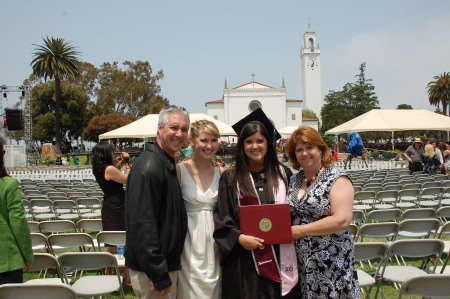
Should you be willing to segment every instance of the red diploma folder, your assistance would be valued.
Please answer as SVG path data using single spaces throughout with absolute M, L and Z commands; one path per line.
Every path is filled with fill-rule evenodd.
M 264 239 L 264 244 L 281 244 L 292 243 L 291 221 L 289 204 L 268 204 L 266 205 L 250 205 L 240 206 L 240 220 L 241 230 L 244 234 L 253 236 Z

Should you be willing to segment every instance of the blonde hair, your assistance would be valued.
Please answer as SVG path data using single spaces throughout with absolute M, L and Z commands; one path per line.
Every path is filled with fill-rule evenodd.
M 426 144 L 425 147 L 424 152 L 424 156 L 431 158 L 433 158 L 435 156 L 435 152 L 434 147 L 430 144 Z
M 190 138 L 192 139 L 198 137 L 200 131 L 203 131 L 209 134 L 218 138 L 221 136 L 217 127 L 212 121 L 206 120 L 199 120 L 190 124 Z

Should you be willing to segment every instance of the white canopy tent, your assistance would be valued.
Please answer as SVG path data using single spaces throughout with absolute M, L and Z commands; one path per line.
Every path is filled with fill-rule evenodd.
M 284 136 L 288 135 L 290 136 L 293 132 L 299 128 L 299 126 L 288 126 L 284 127 L 278 130 L 279 133 Z
M 100 135 L 99 136 L 99 140 L 106 139 L 129 138 L 149 138 L 157 136 L 157 129 L 159 114 L 149 114 L 129 124 L 119 128 Z M 209 120 L 215 123 L 219 130 L 221 136 L 236 136 L 236 134 L 230 125 L 217 120 L 203 113 L 189 113 L 191 123 L 195 121 L 204 119 Z
M 447 131 L 447 140 L 448 138 L 448 132 L 450 129 L 450 117 L 425 110 L 393 109 L 374 109 L 334 128 L 327 131 L 326 134 L 332 134 L 336 135 L 353 132 L 385 131 L 392 132 L 392 139 L 394 139 L 394 132 L 399 131 L 425 131 L 429 130 L 442 131 Z

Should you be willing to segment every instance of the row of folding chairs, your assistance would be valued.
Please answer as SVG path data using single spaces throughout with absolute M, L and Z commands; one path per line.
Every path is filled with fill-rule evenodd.
M 99 232 L 103 230 L 102 221 L 101 219 L 79 219 L 76 223 L 70 220 L 58 220 L 40 221 L 42 222 L 34 221 L 28 221 L 29 229 L 31 233 L 42 233 L 46 234 L 50 233 L 77 232 L 84 232 L 86 233 Z
M 424 183 L 416 182 L 407 182 L 401 183 L 403 182 L 388 183 L 384 185 L 382 184 L 376 184 L 372 183 L 368 184 L 362 184 L 354 183 L 355 192 L 360 191 L 372 191 L 376 192 L 383 191 L 391 191 L 389 190 L 398 191 L 408 189 L 418 189 L 420 190 L 433 187 L 450 188 L 450 179 L 445 181 L 425 182 Z
M 31 188 L 22 190 L 23 195 L 27 197 L 35 195 L 44 195 L 48 197 L 48 198 L 56 196 L 61 197 L 69 198 L 72 196 L 93 196 L 97 197 L 98 196 L 103 197 L 103 192 L 97 187 L 92 188 L 82 187 L 76 190 L 70 189 L 64 190 L 52 188 L 45 187 L 43 188 Z
M 388 245 L 382 242 L 373 242 L 355 243 L 355 259 L 359 264 L 357 271 L 360 288 L 369 295 L 374 286 L 376 290 L 374 298 L 380 293 L 384 299 L 383 283 L 392 283 L 399 292 L 399 299 L 406 294 L 420 295 L 420 296 L 440 298 L 449 298 L 448 286 L 450 282 L 450 271 L 446 267 L 449 261 L 450 253 L 446 251 L 447 257 L 440 267 L 439 265 L 444 248 L 443 241 L 435 239 L 416 239 L 412 240 L 397 240 Z
M 429 219 L 409 219 L 398 222 L 365 223 L 359 226 L 353 223 L 349 225 L 349 231 L 357 242 L 363 242 L 364 238 L 379 239 L 386 241 L 393 241 L 399 238 L 411 238 L 415 239 L 422 238 L 433 238 L 435 237 L 439 239 L 444 238 L 450 234 L 450 221 L 441 226 L 439 219 Z
M 412 208 L 403 210 L 398 208 L 389 209 L 385 209 L 371 210 L 367 214 L 360 210 L 353 210 L 353 222 L 360 224 L 363 223 L 368 223 L 388 221 L 392 221 L 397 222 L 401 220 L 412 219 L 433 218 L 437 218 L 443 223 L 450 219 L 450 206 L 442 207 L 436 210 L 433 208 Z
M 391 184 L 400 184 L 402 185 L 412 183 L 418 183 L 423 184 L 429 182 L 440 182 L 449 181 L 450 177 L 444 174 L 440 174 L 430 175 L 423 172 L 420 173 L 416 172 L 412 174 L 407 173 L 402 173 L 394 171 L 390 171 L 386 172 L 379 171 L 378 173 L 371 173 L 373 172 L 366 173 L 362 172 L 356 173 L 349 173 L 349 175 L 355 185 L 364 187 L 372 185 L 377 186 L 385 186 Z
M 82 187 L 75 189 L 58 189 L 50 187 L 36 188 L 23 189 L 22 194 L 23 198 L 29 199 L 35 197 L 41 198 L 56 199 L 75 199 L 81 197 L 94 197 L 103 198 L 103 193 L 101 189 L 97 186 L 91 187 Z
M 418 189 L 408 189 L 397 191 L 391 190 L 387 191 L 387 190 L 377 192 L 373 191 L 359 191 L 355 192 L 354 209 L 358 210 L 369 211 L 373 209 L 384 209 L 399 208 L 403 209 L 417 207 L 431 207 L 436 209 L 442 206 L 450 206 L 450 187 L 446 188 L 436 187 L 431 187 L 420 190 Z
M 122 280 L 116 258 L 111 254 L 107 252 L 68 252 L 62 254 L 57 258 L 50 254 L 44 253 L 35 253 L 33 263 L 30 271 L 35 272 L 43 272 L 48 273 L 49 269 L 56 273 L 55 278 L 41 277 L 27 281 L 21 284 L 8 284 L 0 286 L 0 298 L 5 299 L 27 298 L 44 299 L 78 298 L 78 296 L 86 297 L 103 296 L 118 291 L 121 299 L 125 298 L 122 285 Z M 70 268 L 79 270 L 80 276 L 73 284 L 63 269 Z M 104 275 L 103 269 L 108 267 L 115 269 L 116 275 Z M 88 275 L 82 275 L 88 271 L 97 271 Z
M 95 183 L 95 180 L 93 179 L 53 179 L 37 180 L 27 179 L 24 179 L 20 180 L 21 185 L 27 185 L 39 183 L 56 184 L 66 184 L 64 185 L 71 184 L 90 183 Z
M 114 246 L 124 246 L 126 242 L 126 231 L 102 231 L 97 234 L 95 240 L 90 234 L 77 232 L 69 233 L 60 233 L 50 234 L 48 237 L 42 233 L 30 233 L 33 251 L 38 252 L 45 252 L 57 256 L 62 251 L 78 251 L 82 252 L 95 251 L 102 251 L 105 247 L 105 243 Z M 124 261 L 122 261 L 120 266 L 124 266 Z M 119 261 L 119 256 L 116 257 Z
M 64 220 L 75 220 L 83 218 L 96 218 L 101 217 L 101 210 L 102 202 L 100 199 L 92 197 L 86 197 L 84 198 L 78 198 L 75 200 L 63 199 L 49 200 L 51 199 L 33 198 L 30 200 L 23 200 L 24 206 L 27 213 L 27 218 L 37 221 L 57 219 Z

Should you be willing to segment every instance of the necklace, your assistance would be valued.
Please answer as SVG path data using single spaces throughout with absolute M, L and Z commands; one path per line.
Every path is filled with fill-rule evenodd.
M 322 167 L 320 167 L 320 168 L 316 173 L 311 179 L 307 179 L 304 173 L 303 175 L 305 183 L 306 181 L 306 186 L 307 188 L 310 187 L 311 183 L 316 180 L 318 176 L 320 171 L 321 171 Z

